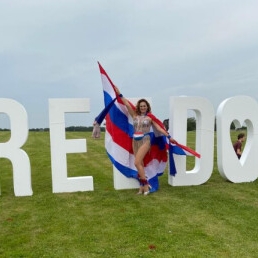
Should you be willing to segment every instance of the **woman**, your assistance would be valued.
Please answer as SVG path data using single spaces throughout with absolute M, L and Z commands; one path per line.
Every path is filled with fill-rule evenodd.
M 135 111 L 132 107 L 126 98 L 125 99 L 116 86 L 115 88 L 116 92 L 119 96 L 126 107 L 129 113 L 133 120 L 134 133 L 133 138 L 133 150 L 135 158 L 134 164 L 137 169 L 140 183 L 140 188 L 138 194 L 142 194 L 147 195 L 149 194 L 149 186 L 147 178 L 144 169 L 143 159 L 150 149 L 151 145 L 150 132 L 151 126 L 155 127 L 157 131 L 169 138 L 169 142 L 175 143 L 175 140 L 171 138 L 168 132 L 159 125 L 151 117 L 147 115 L 151 113 L 151 108 L 149 102 L 145 99 L 141 99 L 137 102 Z

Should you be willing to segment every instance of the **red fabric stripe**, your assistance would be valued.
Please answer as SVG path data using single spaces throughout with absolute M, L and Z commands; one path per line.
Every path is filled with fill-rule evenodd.
M 145 157 L 144 160 L 144 164 L 145 166 L 149 163 L 154 159 L 159 161 L 159 162 L 163 161 L 161 162 L 167 162 L 168 157 L 167 156 L 167 151 L 166 149 L 162 150 L 161 151 L 157 145 L 152 145 L 151 150 L 151 152 L 148 152 Z
M 147 116 L 148 116 L 155 122 L 163 129 L 166 131 L 166 129 L 161 121 L 151 113 L 148 113 Z
M 108 114 L 106 117 L 106 129 L 112 137 L 113 141 L 120 146 L 125 149 L 132 154 L 133 154 L 132 145 L 132 139 L 123 131 L 113 123 L 112 122 L 110 119 L 110 115 Z
M 112 85 L 112 86 L 114 90 L 114 85 L 110 78 L 104 69 L 100 64 L 99 62 L 98 62 L 100 73 L 106 76 L 111 85 Z
M 186 146 L 182 145 L 178 143 L 175 143 L 176 145 L 187 151 L 195 156 L 199 158 L 201 157 L 201 155 L 190 148 Z

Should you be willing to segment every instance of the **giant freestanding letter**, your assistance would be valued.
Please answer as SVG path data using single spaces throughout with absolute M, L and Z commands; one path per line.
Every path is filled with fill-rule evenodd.
M 211 103 L 206 99 L 199 97 L 170 97 L 170 116 L 169 127 L 172 135 L 179 143 L 185 144 L 187 137 L 187 120 L 188 110 L 193 110 L 196 115 L 196 151 L 201 154 L 201 159 L 195 158 L 195 166 L 191 171 L 186 171 L 186 157 L 182 156 L 174 155 L 176 168 L 177 168 L 177 173 L 175 177 L 169 175 L 168 182 L 174 186 L 197 185 L 204 183 L 209 179 L 212 173 L 213 169 L 214 129 L 215 112 Z
M 28 118 L 27 113 L 25 109 L 21 104 L 14 100 L 4 98 L 0 98 L 0 113 L 5 113 L 9 117 L 10 121 L 11 136 L 8 142 L 0 143 L 0 157 L 6 158 L 10 160 L 12 164 L 13 168 L 13 174 L 14 192 L 15 196 L 29 196 L 33 194 L 31 184 L 31 170 L 29 158 L 26 152 L 23 150 L 21 148 L 27 140 L 28 136 Z
M 65 137 L 65 113 L 85 112 L 89 112 L 89 99 L 49 99 L 49 112 L 50 130 L 51 152 L 52 179 L 53 189 L 53 193 L 64 192 L 89 191 L 93 190 L 93 176 L 79 177 L 75 177 L 67 178 L 67 164 L 66 153 L 77 153 L 86 152 L 86 139 L 66 140 Z
M 234 183 L 248 182 L 256 180 L 258 176 L 258 121 L 257 117 L 258 111 L 258 105 L 255 99 L 248 96 L 235 96 L 237 97 L 232 97 L 225 100 L 219 105 L 217 112 L 217 152 L 218 168 L 222 177 Z M 232 146 L 232 143 L 230 135 L 230 126 L 232 122 L 236 125 L 236 128 L 240 128 L 244 125 L 246 125 L 248 134 L 246 144 L 240 160 L 237 157 Z

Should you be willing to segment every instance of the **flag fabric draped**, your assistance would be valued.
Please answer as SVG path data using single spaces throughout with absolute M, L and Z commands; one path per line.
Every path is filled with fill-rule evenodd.
M 174 144 L 170 144 L 172 145 L 172 152 L 175 154 L 181 155 L 194 156 L 198 158 L 202 157 L 201 156 L 201 155 L 190 148 L 181 144 L 177 142 L 173 145 Z
M 127 177 L 138 179 L 138 173 L 134 163 L 134 156 L 132 146 L 132 137 L 134 132 L 133 127 L 133 121 L 121 99 L 116 93 L 113 83 L 101 65 L 98 63 L 100 71 L 103 89 L 105 109 L 95 118 L 98 123 L 102 122 L 105 117 L 106 121 L 105 146 L 109 158 L 118 171 Z M 167 138 L 156 130 L 153 125 L 150 132 L 151 144 L 150 150 L 144 158 L 144 168 L 148 181 L 151 186 L 151 192 L 157 191 L 159 188 L 159 184 L 158 177 L 164 173 L 166 166 L 168 155 L 167 151 L 169 145 L 170 169 L 170 175 L 176 175 L 176 168 L 174 163 L 173 154 L 184 155 L 193 155 L 200 158 L 200 155 L 186 146 L 176 143 L 174 145 L 168 144 Z M 151 113 L 146 114 L 160 126 L 166 130 L 162 122 Z M 133 108 L 135 107 L 130 103 Z
M 116 100 L 116 98 L 114 98 L 101 112 L 95 119 L 96 123 L 97 122 L 100 126 L 101 124 L 105 118 L 111 108 Z
M 113 83 L 101 65 L 99 63 L 99 67 L 102 81 L 104 97 L 105 108 L 110 107 L 106 115 L 106 122 L 105 145 L 106 150 L 109 157 L 114 166 L 124 175 L 138 180 L 138 173 L 134 163 L 134 158 L 132 146 L 133 126 L 133 121 L 121 99 L 115 92 Z M 144 162 L 145 171 L 148 181 L 151 186 L 151 191 L 153 192 L 159 189 L 158 177 L 163 174 L 166 167 L 167 158 L 167 144 L 165 136 L 161 135 L 152 127 L 150 134 L 151 140 L 151 149 L 145 157 Z M 151 118 L 157 121 L 158 119 L 150 113 Z M 116 98 L 116 101 L 112 101 Z
M 174 162 L 174 158 L 173 154 L 189 156 L 194 156 L 198 158 L 200 158 L 201 157 L 199 153 L 195 152 L 195 151 L 188 147 L 178 143 L 178 142 L 173 143 L 175 144 L 170 143 L 169 146 L 169 161 L 170 171 L 169 169 L 170 175 L 175 176 L 177 172 L 176 169 L 175 163 Z

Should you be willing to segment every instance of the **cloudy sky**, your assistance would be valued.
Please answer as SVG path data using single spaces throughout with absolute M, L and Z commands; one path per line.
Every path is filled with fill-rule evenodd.
M 154 0 L 58 0 L 0 0 L 0 78 L 1 98 L 11 98 L 22 104 L 28 113 L 30 128 L 49 127 L 48 98 L 90 98 L 91 113 L 81 114 L 68 114 L 66 125 L 91 125 L 95 117 L 103 107 L 103 92 L 97 62 L 98 60 L 125 97 L 152 97 L 152 112 L 162 120 L 168 117 L 169 96 L 200 96 L 209 99 L 216 110 L 219 104 L 226 98 L 238 95 L 247 95 L 258 99 L 258 0 Z M 0 129 L 8 123 L 8 118 L 2 113 L 0 117 Z

